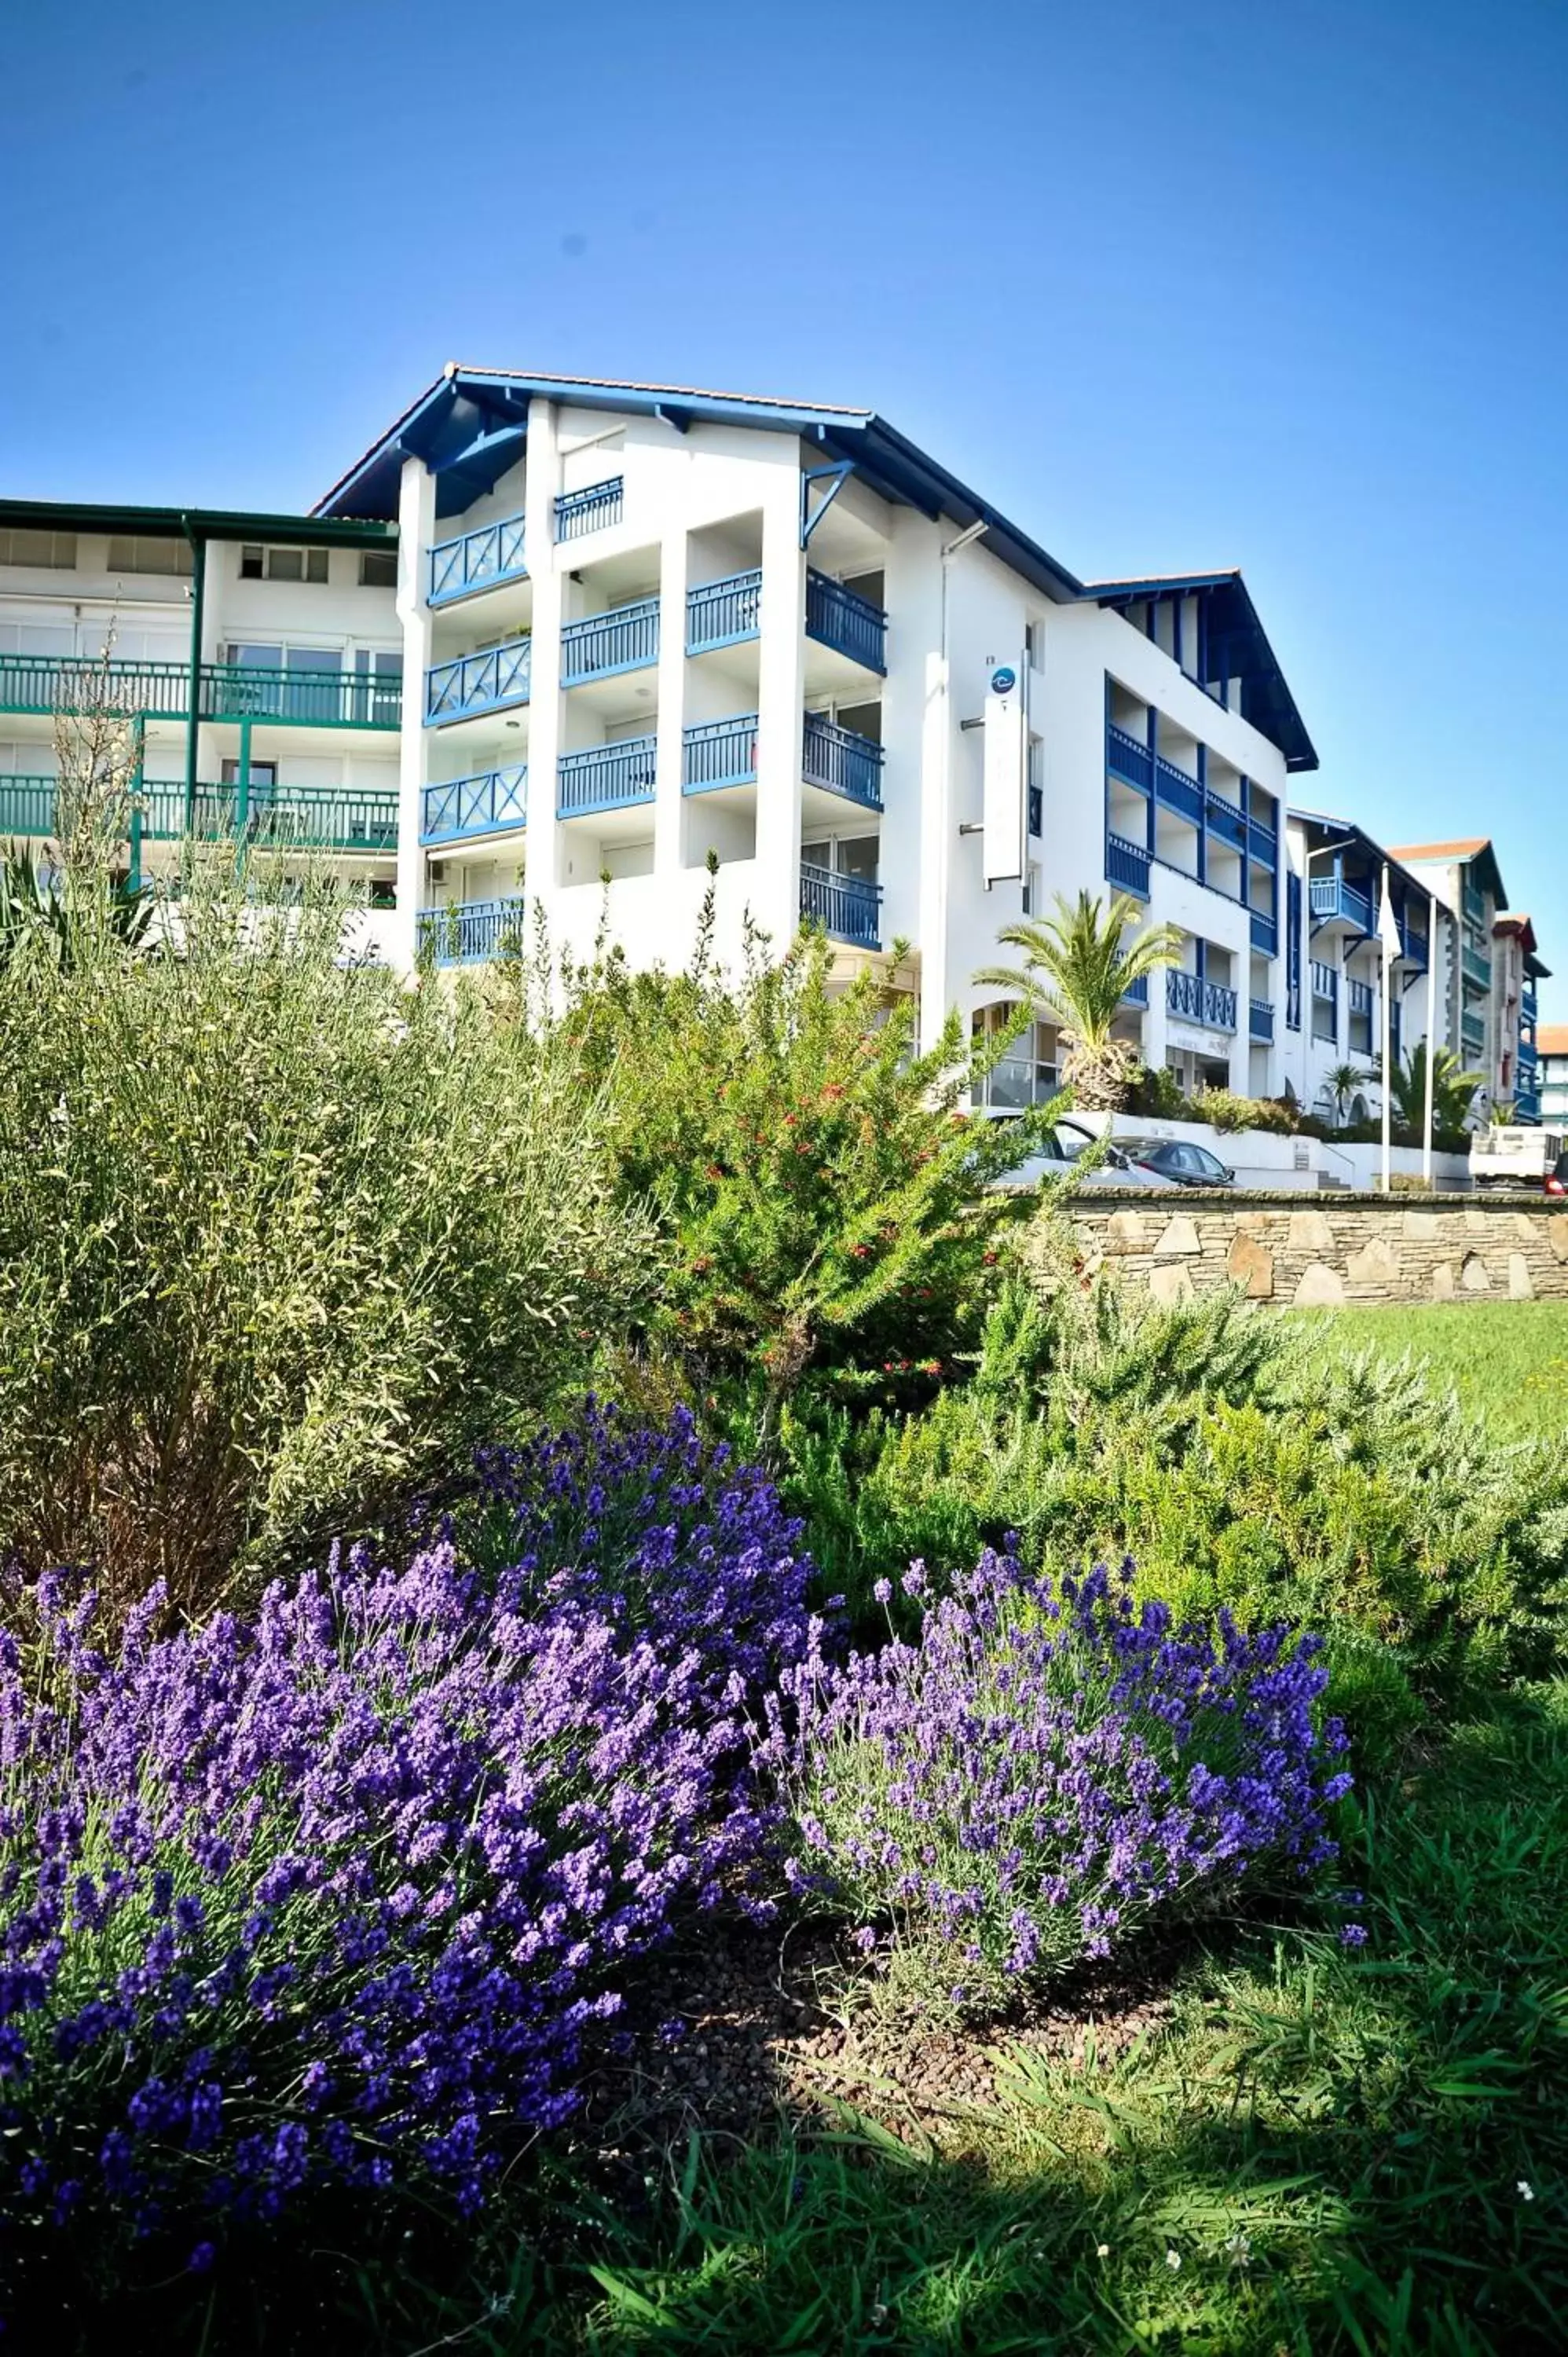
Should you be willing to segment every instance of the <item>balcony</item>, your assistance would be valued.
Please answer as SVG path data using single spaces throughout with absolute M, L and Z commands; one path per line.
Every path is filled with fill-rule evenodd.
M 758 567 L 687 590 L 686 645 L 689 655 L 753 640 L 758 636 L 762 573 Z
M 620 522 L 623 515 L 624 477 L 616 477 L 577 491 L 558 495 L 554 501 L 555 539 L 559 542 L 570 541 Z
M 565 818 L 614 810 L 653 801 L 655 790 L 657 737 L 650 734 L 559 757 L 558 766 L 557 816 Z
M 1539 1090 L 1532 1084 L 1527 1084 L 1522 1072 L 1514 1097 L 1514 1114 L 1520 1122 L 1530 1125 L 1539 1124 L 1541 1118 L 1541 1104 Z
M 1538 1020 L 1539 1006 L 1537 986 L 1533 980 L 1527 980 L 1523 985 L 1520 1000 L 1521 1021 L 1533 1028 Z
M 1146 849 L 1116 834 L 1107 833 L 1105 861 L 1105 880 L 1118 888 L 1145 899 L 1149 897 L 1151 856 Z
M 1466 921 L 1478 927 L 1484 927 L 1486 922 L 1486 907 L 1484 896 L 1478 888 L 1467 881 L 1462 886 L 1462 911 Z
M 426 675 L 425 726 L 437 726 L 527 704 L 531 689 L 532 641 L 528 638 L 431 667 Z
M 691 725 L 684 727 L 682 746 L 682 792 L 689 795 L 756 782 L 757 715 L 749 714 L 713 722 Z
M 216 664 L 202 666 L 200 716 L 208 720 L 242 723 L 262 721 L 284 725 L 395 731 L 402 724 L 402 680 L 376 673 L 324 669 Z
M 804 780 L 870 811 L 882 811 L 882 777 L 886 752 L 879 743 L 832 723 L 822 715 L 808 712 L 803 719 L 802 775 Z
M 106 686 L 113 706 L 128 716 L 184 719 L 188 713 L 190 672 L 184 662 L 112 661 L 106 664 L 89 657 L 41 657 L 0 655 L 0 712 L 49 715 L 56 711 L 79 711 L 97 704 Z
M 1224 1032 L 1234 1032 L 1237 1027 L 1238 997 L 1235 989 L 1210 982 L 1183 968 L 1166 968 L 1166 1001 L 1169 1013 L 1208 1028 Z
M 1489 957 L 1466 945 L 1461 952 L 1461 967 L 1465 985 L 1486 993 L 1491 988 L 1492 966 Z
M 527 766 L 520 764 L 425 786 L 423 792 L 421 842 L 426 845 L 445 844 L 522 828 L 526 823 Z
M 1525 1074 L 1534 1075 L 1539 1068 L 1539 1052 L 1534 1040 L 1521 1033 L 1518 1047 L 1518 1062 L 1522 1082 Z
M 657 662 L 660 646 L 660 599 L 654 596 L 568 625 L 562 630 L 562 685 L 570 686 L 644 668 Z
M 1370 1019 L 1374 1006 L 1374 992 L 1372 985 L 1347 976 L 1347 997 L 1348 1012 L 1353 1017 L 1359 1017 Z
M 837 874 L 802 862 L 800 870 L 800 900 L 801 918 L 817 924 L 832 938 L 872 951 L 880 948 L 879 924 L 882 888 L 859 877 Z
M 1204 794 L 1208 833 L 1235 848 L 1245 851 L 1248 842 L 1248 823 L 1240 809 L 1211 788 Z
M 1271 1044 L 1274 1037 L 1274 1009 L 1270 1002 L 1254 998 L 1249 1001 L 1249 1036 L 1251 1040 Z
M 421 952 L 433 954 L 437 964 L 447 965 L 483 962 L 506 952 L 521 953 L 524 904 L 521 895 L 457 904 L 421 911 L 418 920 L 418 946 Z
M 1376 928 L 1371 896 L 1338 876 L 1311 878 L 1309 886 L 1309 903 L 1313 930 L 1341 922 L 1360 935 L 1370 937 Z
M 1149 1003 L 1149 979 L 1146 974 L 1136 978 L 1122 994 L 1121 1005 L 1127 1007 L 1146 1008 Z
M 1106 733 L 1106 757 L 1108 771 L 1122 781 L 1146 794 L 1153 790 L 1153 758 L 1147 746 L 1116 725 L 1108 722 Z
M 197 782 L 188 828 L 186 790 L 182 782 L 148 782 L 134 797 L 142 841 L 178 842 L 189 832 L 201 836 L 243 839 L 250 843 L 311 850 L 371 853 L 395 850 L 398 837 L 398 797 L 395 790 L 320 788 L 252 784 L 243 794 L 236 783 Z M 57 781 L 52 776 L 0 777 L 0 833 L 47 837 L 54 829 Z
M 431 608 L 453 603 L 488 588 L 527 578 L 524 553 L 524 516 L 519 513 L 434 545 L 429 552 L 429 576 L 426 601 Z
M 1486 1048 L 1486 1025 L 1482 1016 L 1466 1011 L 1461 1018 L 1461 1039 L 1464 1052 L 1477 1056 L 1484 1056 Z
M 1426 933 L 1414 930 L 1406 914 L 1401 913 L 1398 918 L 1400 940 L 1400 959 L 1422 973 L 1426 972 L 1428 957 L 1428 942 Z
M 1155 796 L 1160 803 L 1197 824 L 1202 823 L 1204 809 L 1204 791 L 1196 779 L 1161 756 L 1155 763 Z
M 1278 834 L 1275 828 L 1255 818 L 1248 818 L 1247 826 L 1249 854 L 1257 862 L 1272 868 L 1278 866 Z
M 1262 954 L 1273 956 L 1278 954 L 1279 938 L 1277 920 L 1272 914 L 1249 910 L 1251 944 L 1252 949 Z
M 886 673 L 886 612 L 840 583 L 812 569 L 807 572 L 805 603 L 805 635 L 870 670 Z

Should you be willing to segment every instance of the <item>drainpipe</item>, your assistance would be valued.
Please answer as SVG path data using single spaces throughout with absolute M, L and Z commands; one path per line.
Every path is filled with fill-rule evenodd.
M 198 728 L 200 705 L 200 674 L 203 632 L 206 540 L 194 530 L 188 514 L 181 514 L 181 524 L 193 553 L 192 618 L 188 723 L 184 792 L 184 832 L 188 837 L 194 830 L 198 759 Z

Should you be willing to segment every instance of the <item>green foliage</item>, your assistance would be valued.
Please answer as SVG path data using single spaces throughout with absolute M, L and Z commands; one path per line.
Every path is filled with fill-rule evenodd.
M 1436 1049 L 1432 1072 L 1434 1136 L 1462 1140 L 1476 1092 L 1483 1083 L 1483 1075 L 1463 1069 L 1459 1057 L 1448 1048 Z M 1424 1135 L 1427 1076 L 1427 1044 L 1423 1039 L 1391 1075 L 1391 1097 L 1394 1117 L 1416 1143 Z
M 1111 1037 L 1128 989 L 1180 959 L 1183 936 L 1176 926 L 1145 924 L 1142 903 L 1127 893 L 1112 894 L 1109 905 L 1081 890 L 1075 905 L 1057 894 L 1055 917 L 1025 920 L 1002 928 L 998 941 L 1023 952 L 1023 965 L 985 967 L 975 974 L 976 983 L 1002 989 L 1031 1012 L 1063 1024 L 1070 1040 L 1063 1076 L 1085 1106 L 1115 1108 L 1123 1101 L 1137 1058 L 1130 1046 Z
M 671 1274 L 649 1330 L 655 1345 L 680 1352 L 704 1383 L 757 1391 L 765 1401 L 764 1429 L 807 1373 L 843 1397 L 926 1395 L 978 1340 L 999 1227 L 1017 1208 L 988 1187 L 1026 1156 L 1046 1114 L 1003 1125 L 972 1119 L 959 1108 L 1005 1039 L 968 1063 L 956 1015 L 929 1053 L 918 1053 L 914 1001 L 865 973 L 843 989 L 832 983 L 832 949 L 822 937 L 804 933 L 779 961 L 755 938 L 738 983 L 714 974 L 708 961 L 711 894 L 703 941 L 688 973 L 631 972 L 613 951 L 567 975 L 564 1035 L 589 1086 L 607 1091 L 614 1183 L 623 1200 L 652 1201 L 672 1243 Z
M 161 899 L 138 947 L 125 943 L 107 888 L 74 883 L 48 923 L 32 924 L 0 974 L 0 1555 L 94 1565 L 121 1604 L 162 1575 L 177 1607 L 209 1602 L 238 1567 L 256 1571 L 329 1530 L 356 1529 L 548 1400 L 654 1280 L 646 1220 L 610 1199 L 600 1150 L 601 1115 L 569 1060 L 552 1046 L 504 1038 L 472 989 L 401 988 L 386 972 L 339 963 L 345 903 L 324 885 L 293 897 L 254 877 L 248 901 L 219 866 L 188 874 L 177 901 Z

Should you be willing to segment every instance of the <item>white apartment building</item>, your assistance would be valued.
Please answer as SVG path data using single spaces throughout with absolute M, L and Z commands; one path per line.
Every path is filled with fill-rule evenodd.
M 1319 1099 L 1326 1070 L 1376 1051 L 1376 952 L 1362 889 L 1385 855 L 1348 822 L 1285 814 L 1289 780 L 1317 759 L 1240 573 L 1080 581 L 1022 530 L 872 412 L 670 387 L 447 367 L 306 517 L 0 502 L 0 834 L 47 835 L 53 807 L 52 714 L 113 629 L 113 675 L 144 728 L 143 792 L 132 866 L 157 866 L 191 823 L 331 859 L 369 884 L 374 942 L 397 963 L 484 961 L 531 932 L 536 911 L 555 945 L 584 957 L 605 924 L 634 964 L 685 963 L 715 858 L 716 949 L 737 962 L 748 920 L 782 945 L 804 916 L 824 927 L 844 973 L 873 961 L 918 995 L 926 1043 L 954 1005 L 978 1028 L 1008 1013 L 973 976 L 998 958 L 998 930 L 1062 894 L 1122 889 L 1184 936 L 1182 964 L 1124 1008 L 1123 1028 L 1149 1064 L 1244 1093 Z M 1399 1042 L 1421 1037 L 1428 847 L 1391 857 L 1407 952 L 1396 971 Z M 992 1077 L 993 1103 L 1031 1103 L 1056 1084 L 1057 1033 L 1039 1024 Z M 1444 906 L 1467 909 L 1470 868 L 1437 888 Z M 1506 906 L 1493 865 L 1485 934 Z M 1456 983 L 1448 990 L 1455 1039 L 1468 1019 Z
M 1475 1110 L 1484 1116 L 1495 1106 L 1509 1108 L 1521 1122 L 1541 1120 L 1538 1039 L 1538 983 L 1551 973 L 1540 956 L 1530 917 L 1509 911 L 1498 860 L 1489 838 L 1470 838 L 1403 847 L 1394 855 L 1447 911 L 1449 948 L 1441 993 L 1441 1036 L 1466 1069 L 1483 1075 Z
M 396 885 L 403 631 L 395 607 L 396 533 L 382 523 L 222 511 L 0 501 L 0 839 L 50 836 L 57 785 L 56 717 L 61 709 L 105 704 L 136 731 L 141 780 L 130 848 L 132 868 L 153 872 L 170 862 L 188 830 L 265 842 L 300 858 L 329 858 L 367 886 L 369 942 L 395 946 L 386 924 Z
M 824 925 L 847 967 L 900 946 L 929 1042 L 954 1004 L 977 1025 L 994 1019 L 975 970 L 996 960 L 998 928 L 1061 892 L 1123 888 L 1185 934 L 1183 967 L 1124 1019 L 1149 1061 L 1258 1092 L 1275 1082 L 1281 841 L 1288 776 L 1316 759 L 1239 574 L 1087 584 L 875 414 L 660 387 L 514 375 L 449 367 L 320 502 L 321 519 L 397 521 L 404 679 L 397 904 L 403 953 L 421 929 L 441 959 L 483 958 L 541 911 L 553 939 L 581 956 L 607 921 L 634 963 L 685 960 L 715 855 L 718 948 L 736 958 L 748 916 L 782 943 L 804 915 Z M 1043 1026 L 993 1084 L 1002 1097 L 1043 1095 L 1055 1080 L 1056 1037 Z
M 1539 1054 L 1540 1114 L 1542 1125 L 1562 1129 L 1568 1126 L 1568 1025 L 1541 1025 L 1536 1037 Z

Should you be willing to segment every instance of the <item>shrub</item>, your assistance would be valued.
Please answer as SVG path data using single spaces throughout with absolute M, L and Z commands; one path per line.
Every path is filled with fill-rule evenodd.
M 181 2265 L 239 2221 L 271 2218 L 317 2188 L 413 2189 L 472 2209 L 523 2137 L 570 2113 L 585 2032 L 616 2010 L 627 1969 L 686 1912 L 742 1895 L 771 1822 L 750 1770 L 761 1676 L 806 1656 L 805 1568 L 765 1488 L 699 1459 L 687 1435 L 623 1437 L 602 1417 L 589 1431 L 488 1471 L 491 1537 L 514 1497 L 516 1546 L 489 1573 L 464 1565 L 450 1540 L 421 1550 L 403 1571 L 352 1558 L 267 1592 L 253 1624 L 228 1616 L 154 1641 L 149 1598 L 110 1655 L 93 1649 L 91 1601 L 69 1605 L 57 1577 L 28 1592 L 37 1626 L 0 1655 L 0 2215 L 36 2270 L 69 2242 L 93 2267 L 124 2264 L 122 2237 L 146 2243 L 145 2269 Z M 706 1610 L 705 1579 L 729 1617 Z
M 1332 1853 L 1325 1811 L 1350 1782 L 1332 1763 L 1344 1748 L 1337 1724 L 1316 1730 L 1315 1707 L 1326 1681 L 1310 1639 L 1293 1641 L 1282 1628 L 1245 1636 L 1228 1619 L 1178 1628 L 1160 1603 L 1133 1611 L 1129 1583 L 1098 1568 L 1082 1582 L 1022 1581 L 1016 1565 L 987 1554 L 959 1592 L 933 1607 L 915 1644 L 897 1640 L 835 1670 L 814 1662 L 794 1677 L 800 1718 L 792 1743 L 776 1727 L 773 1751 L 794 1765 L 789 1787 L 800 1838 L 793 1878 L 857 1921 L 862 1945 L 888 1935 L 898 1969 L 959 2005 L 993 2006 L 1024 1975 L 1107 1954 L 1144 1924 L 1212 1905 L 1243 1876 L 1288 1867 L 1305 1875 Z
M 703 1383 L 757 1392 L 767 1404 L 763 1429 L 807 1376 L 856 1398 L 927 1396 L 978 1338 L 998 1224 L 1017 1216 L 1017 1206 L 987 1187 L 1026 1156 L 1045 1113 L 1010 1125 L 967 1118 L 961 1109 L 971 1086 L 1007 1044 L 1001 1034 L 971 1061 L 954 1016 L 929 1053 L 918 1053 L 915 1001 L 865 973 L 843 990 L 832 982 L 832 950 L 820 935 L 803 934 L 779 961 L 753 936 L 744 974 L 733 984 L 709 965 L 710 895 L 702 943 L 687 974 L 631 973 L 614 951 L 566 976 L 565 1032 L 591 1084 L 608 1089 L 616 1180 L 625 1199 L 656 1203 L 673 1244 L 674 1272 L 650 1323 L 655 1342 L 682 1355 Z
M 408 991 L 384 971 L 341 964 L 345 902 L 322 885 L 286 906 L 281 886 L 254 877 L 248 901 L 227 876 L 198 867 L 134 950 L 116 934 L 108 903 L 83 888 L 69 906 L 69 955 L 38 927 L 0 970 L 0 1549 L 29 1566 L 91 1564 L 113 1611 L 161 1577 L 172 1608 L 201 1608 L 241 1569 L 278 1566 L 338 1529 L 361 1529 L 412 1488 L 465 1462 L 478 1440 L 543 1408 L 656 1282 L 648 1220 L 608 1189 L 601 1109 L 557 1046 L 502 1036 L 476 989 L 433 980 Z

